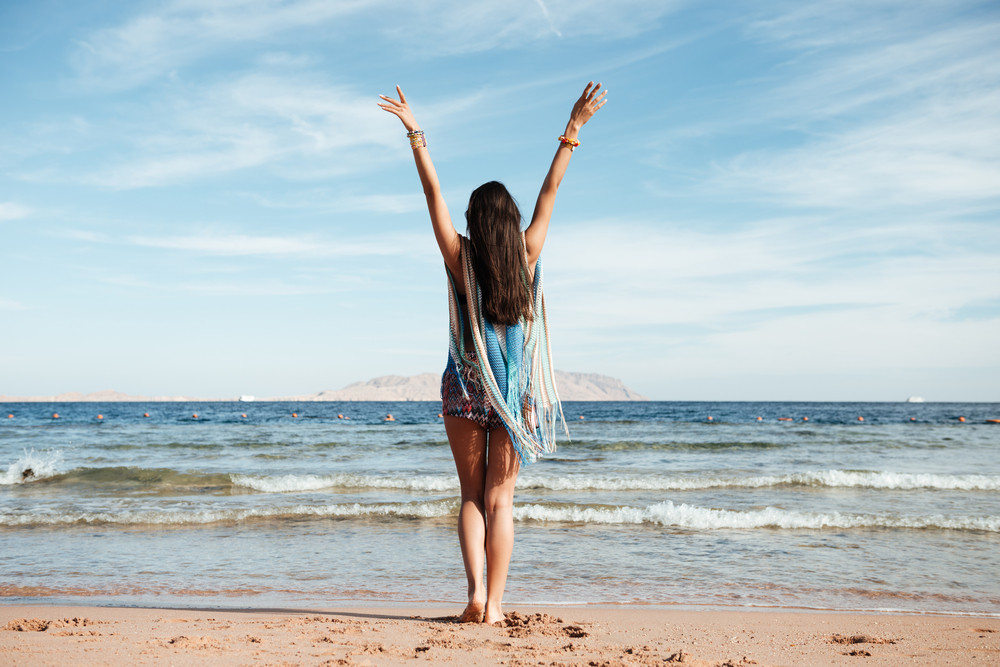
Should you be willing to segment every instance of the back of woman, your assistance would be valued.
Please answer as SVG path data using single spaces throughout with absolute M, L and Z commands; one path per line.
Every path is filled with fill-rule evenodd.
M 382 95 L 379 107 L 397 116 L 406 128 L 435 234 L 447 270 L 449 302 L 449 355 L 442 381 L 442 401 L 445 426 L 460 481 L 461 503 L 458 519 L 459 540 L 468 581 L 468 604 L 458 620 L 462 622 L 503 622 L 502 601 L 513 544 L 513 498 L 518 469 L 555 449 L 555 423 L 562 418 L 552 364 L 540 258 L 557 192 L 584 124 L 604 105 L 606 92 L 590 81 L 575 104 L 539 193 L 529 225 L 522 234 L 520 209 L 504 185 L 492 180 L 473 191 L 466 210 L 467 236 L 459 235 L 451 220 L 427 146 L 427 140 L 398 85 L 398 99 Z

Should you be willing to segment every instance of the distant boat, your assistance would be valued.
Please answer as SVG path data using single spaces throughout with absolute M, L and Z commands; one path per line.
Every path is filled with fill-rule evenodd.
M 255 401 L 255 396 L 251 395 L 241 395 L 238 400 L 241 402 L 251 402 Z
M 921 403 L 925 402 L 924 398 L 919 396 L 911 396 L 907 398 L 905 402 L 910 403 Z

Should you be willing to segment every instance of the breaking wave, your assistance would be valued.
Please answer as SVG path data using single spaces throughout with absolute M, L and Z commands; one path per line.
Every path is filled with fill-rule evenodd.
M 42 453 L 37 453 L 33 450 L 24 451 L 23 455 L 9 465 L 5 473 L 0 476 L 0 485 L 7 485 L 22 484 L 28 482 L 52 477 L 58 474 L 62 464 L 62 453 L 58 451 L 50 451 Z
M 729 510 L 700 507 L 666 501 L 645 507 L 554 506 L 534 504 L 515 507 L 514 516 L 519 520 L 547 521 L 602 524 L 651 524 L 669 527 L 698 530 L 775 528 L 779 529 L 852 529 L 874 528 L 966 530 L 1000 532 L 1000 517 L 899 516 L 801 512 L 770 507 L 759 510 Z
M 340 488 L 363 489 L 390 489 L 424 491 L 453 491 L 459 489 L 457 477 L 452 475 L 394 477 L 390 476 L 348 474 L 316 475 L 301 475 L 291 474 L 272 476 L 233 474 L 230 481 L 237 487 L 242 487 L 269 493 L 304 492 Z
M 352 503 L 317 505 L 298 504 L 281 507 L 267 507 L 228 509 L 143 509 L 97 512 L 59 511 L 0 514 L 0 525 L 10 527 L 47 525 L 52 526 L 77 524 L 86 525 L 97 525 L 104 524 L 130 526 L 182 526 L 245 522 L 258 520 L 290 520 L 314 518 L 370 518 L 424 519 L 446 516 L 457 512 L 457 502 L 451 499 L 443 501 L 412 503 L 384 503 L 370 504 Z
M 336 473 L 327 475 L 315 474 L 257 475 L 174 470 L 166 468 L 144 468 L 131 466 L 85 467 L 63 472 L 61 452 L 38 453 L 26 450 L 0 477 L 0 486 L 30 483 L 92 485 L 106 490 L 121 487 L 155 493 L 179 492 L 192 490 L 224 492 L 239 490 L 267 493 L 304 493 L 328 490 L 363 489 L 450 493 L 459 491 L 458 478 L 452 474 L 409 475 Z M 632 476 L 582 475 L 549 475 L 526 472 L 517 482 L 518 489 L 552 491 L 683 491 L 722 488 L 751 489 L 787 487 L 852 488 L 894 491 L 919 490 L 1000 491 L 1000 475 L 915 473 L 832 469 L 773 475 L 719 475 L 715 476 L 655 475 Z
M 514 506 L 514 518 L 519 521 L 611 525 L 643 525 L 692 530 L 808 529 L 927 529 L 1000 532 L 1000 516 L 973 516 L 861 514 L 804 512 L 773 507 L 750 510 L 736 510 L 702 507 L 666 501 L 646 506 L 580 505 L 549 503 L 538 503 Z M 458 508 L 457 498 L 396 503 L 351 503 L 206 509 L 189 507 L 92 512 L 35 508 L 21 513 L 17 512 L 0 515 L 0 527 L 110 524 L 126 526 L 183 526 L 277 520 L 330 519 L 381 520 L 412 520 L 435 519 L 454 516 Z
M 929 489 L 946 490 L 1000 490 L 1000 476 L 972 474 L 958 475 L 923 473 L 907 473 L 866 471 L 824 470 L 779 475 L 702 477 L 664 476 L 621 477 L 573 476 L 550 478 L 524 478 L 518 482 L 518 487 L 564 491 L 571 490 L 691 490 L 721 488 L 758 488 L 788 486 L 828 487 L 833 488 L 865 488 L 891 490 Z

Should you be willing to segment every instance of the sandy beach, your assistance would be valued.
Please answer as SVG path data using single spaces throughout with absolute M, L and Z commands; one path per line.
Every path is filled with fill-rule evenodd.
M 796 611 L 715 611 L 637 607 L 596 608 L 588 607 L 508 609 L 507 627 L 459 624 L 441 607 L 215 610 L 11 605 L 0 607 L 0 655 L 4 664 L 19 665 L 384 665 L 437 664 L 472 665 L 653 665 L 678 663 L 695 666 L 773 665 L 995 665 L 1000 663 L 1000 619 L 964 616 L 861 614 Z

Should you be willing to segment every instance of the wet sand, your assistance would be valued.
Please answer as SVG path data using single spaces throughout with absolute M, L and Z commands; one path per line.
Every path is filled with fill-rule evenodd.
M 507 627 L 460 624 L 441 607 L 213 610 L 0 605 L 0 663 L 18 665 L 323 665 L 403 665 L 426 664 L 481 665 L 652 665 L 679 664 L 695 666 L 778 665 L 1000 665 L 1000 619 L 962 616 L 866 614 L 793 611 L 714 611 L 636 607 L 580 607 L 507 609 Z

